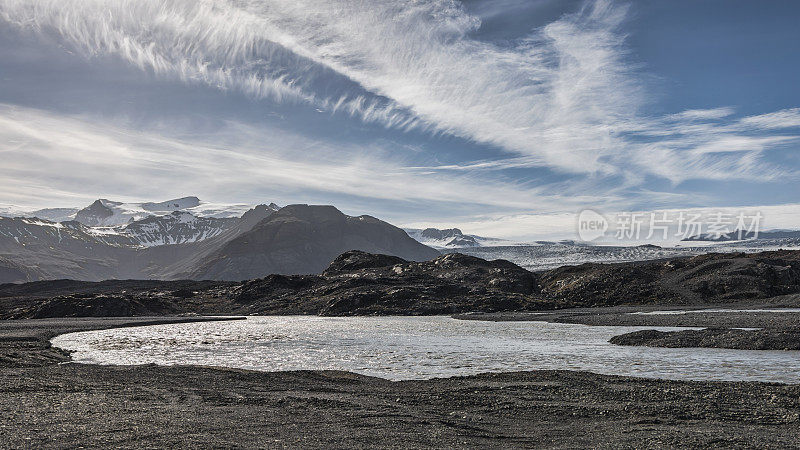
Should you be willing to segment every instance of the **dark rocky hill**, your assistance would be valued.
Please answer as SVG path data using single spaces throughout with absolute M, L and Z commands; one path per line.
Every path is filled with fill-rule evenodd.
M 273 275 L 240 283 L 207 281 L 158 281 L 116 280 L 92 283 L 67 280 L 44 281 L 33 283 L 0 285 L 0 318 L 82 317 L 166 315 L 186 313 L 213 314 L 310 314 L 333 315 L 424 314 L 445 314 L 477 310 L 494 311 L 529 309 L 537 289 L 535 274 L 506 261 L 487 261 L 459 254 L 442 255 L 430 261 L 410 262 L 394 256 L 370 254 L 352 250 L 341 255 L 320 275 Z
M 572 307 L 612 306 L 618 305 L 708 306 L 774 298 L 790 303 L 800 295 L 800 251 L 780 251 L 755 254 L 716 254 L 646 263 L 588 264 L 533 273 L 505 260 L 488 261 L 455 253 L 422 262 L 407 261 L 398 257 L 351 251 L 338 256 L 320 275 L 272 275 L 243 282 L 199 281 L 110 281 L 95 283 L 62 280 L 0 285 L 0 318 L 151 315 L 191 313 L 204 314 L 319 314 L 323 315 L 442 314 L 482 311 L 489 312 L 547 310 Z
M 311 274 L 320 273 L 341 253 L 352 250 L 394 255 L 409 260 L 426 260 L 439 256 L 438 252 L 412 239 L 401 229 L 370 216 L 350 217 L 331 206 L 301 205 L 289 205 L 260 222 L 249 231 L 231 240 L 214 253 L 200 266 L 188 275 L 190 279 L 242 280 L 260 277 L 270 274 Z
M 712 253 L 686 258 L 618 264 L 587 264 L 557 268 L 544 273 L 540 277 L 542 296 L 565 306 L 610 306 L 624 304 L 661 304 L 686 305 L 723 303 L 751 299 L 761 299 L 800 292 L 800 251 L 776 251 L 747 254 L 741 253 Z
M 235 302 L 242 306 L 238 311 L 256 314 L 270 313 L 295 314 L 309 313 L 325 315 L 377 315 L 406 314 L 410 315 L 443 314 L 481 310 L 486 311 L 504 311 L 530 308 L 533 296 L 537 291 L 535 274 L 505 260 L 489 261 L 460 254 L 443 255 L 426 262 L 410 262 L 387 256 L 352 251 L 341 255 L 319 276 L 292 276 L 274 275 L 246 282 L 235 290 Z

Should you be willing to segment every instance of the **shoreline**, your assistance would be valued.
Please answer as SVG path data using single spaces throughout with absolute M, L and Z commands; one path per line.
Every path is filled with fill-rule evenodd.
M 569 323 L 591 325 L 624 326 L 649 326 L 720 327 L 743 328 L 789 328 L 800 324 L 800 307 L 796 304 L 782 304 L 744 303 L 738 302 L 688 307 L 673 305 L 621 306 L 586 308 L 572 308 L 552 310 L 485 313 L 454 314 L 450 316 L 461 320 L 502 321 L 541 321 L 555 323 Z M 786 309 L 797 309 L 790 312 Z
M 68 318 L 6 320 L 0 321 L 0 367 L 34 366 L 51 363 L 69 362 L 69 352 L 52 346 L 50 341 L 60 335 L 74 332 L 89 331 L 127 327 L 199 322 L 239 320 L 245 320 L 243 316 L 217 316 L 171 317 L 151 316 L 153 317 L 124 317 Z
M 586 309 L 572 309 L 534 313 L 524 312 L 515 312 L 457 315 L 452 317 L 463 320 L 506 321 L 539 321 L 543 322 L 581 324 L 591 326 L 680 327 L 695 328 L 695 330 L 687 330 L 663 332 L 652 329 L 626 333 L 612 337 L 609 342 L 616 345 L 679 348 L 719 348 L 749 350 L 800 350 L 800 311 L 781 311 L 781 307 L 773 305 L 736 304 L 712 305 L 702 308 L 651 307 L 647 308 L 617 307 Z M 765 310 L 770 308 L 778 310 L 772 313 Z M 654 314 L 662 311 L 668 313 Z

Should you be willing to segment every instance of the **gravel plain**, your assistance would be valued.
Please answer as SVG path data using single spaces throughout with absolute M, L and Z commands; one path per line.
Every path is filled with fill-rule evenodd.
M 308 371 L 269 373 L 206 367 L 99 366 L 70 363 L 68 355 L 49 347 L 48 339 L 60 333 L 119 326 L 199 319 L 149 318 L 23 320 L 0 322 L 0 446 L 6 448 L 153 447 L 364 447 L 371 448 L 480 447 L 617 448 L 694 447 L 764 447 L 787 448 L 800 446 L 800 385 L 753 383 L 664 381 L 599 375 L 585 372 L 539 371 L 489 374 L 441 379 L 396 382 L 344 372 Z

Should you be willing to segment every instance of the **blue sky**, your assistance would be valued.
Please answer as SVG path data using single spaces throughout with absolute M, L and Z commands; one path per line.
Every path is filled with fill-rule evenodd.
M 0 140 L 2 203 L 30 207 L 83 205 L 100 196 L 120 200 L 159 200 L 192 194 L 214 202 L 327 203 L 353 214 L 367 213 L 404 225 L 454 225 L 485 234 L 519 238 L 539 236 L 544 228 L 562 227 L 582 208 L 610 211 L 741 206 L 796 210 L 800 161 L 800 85 L 797 81 L 800 4 L 790 1 L 567 1 L 543 0 L 451 1 L 170 0 L 0 0 Z

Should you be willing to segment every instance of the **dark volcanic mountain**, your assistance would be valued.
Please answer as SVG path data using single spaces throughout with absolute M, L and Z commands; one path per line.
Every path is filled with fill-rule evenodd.
M 462 231 L 458 228 L 446 229 L 427 228 L 421 231 L 421 236 L 428 239 L 443 240 L 447 239 L 451 239 L 455 237 L 462 237 L 463 235 Z
M 229 313 L 244 314 L 312 314 L 335 315 L 374 314 L 442 314 L 478 310 L 497 311 L 529 308 L 537 288 L 534 274 L 507 261 L 488 261 L 460 254 L 441 255 L 433 260 L 422 262 L 409 262 L 395 256 L 370 254 L 358 251 L 350 251 L 336 258 L 321 275 L 274 275 L 240 283 L 200 281 L 107 281 L 95 283 L 60 280 L 22 284 L 0 285 L 0 318 L 93 316 L 164 315 L 192 312 L 207 314 Z
M 566 306 L 581 306 L 590 307 L 626 304 L 661 304 L 684 305 L 709 304 L 768 298 L 800 292 L 800 251 L 780 250 L 760 253 L 711 253 L 688 258 L 617 264 L 604 264 L 590 263 L 553 269 L 542 274 L 539 281 L 543 292 L 547 297 Z
M 332 206 L 289 205 L 259 223 L 251 230 L 231 240 L 210 256 L 208 260 L 190 274 L 192 279 L 242 280 L 260 277 L 270 274 L 312 274 L 322 272 L 338 255 L 349 250 L 355 250 L 393 255 L 414 261 L 428 260 L 438 256 L 439 252 L 417 242 L 399 228 L 370 216 L 348 217 Z

